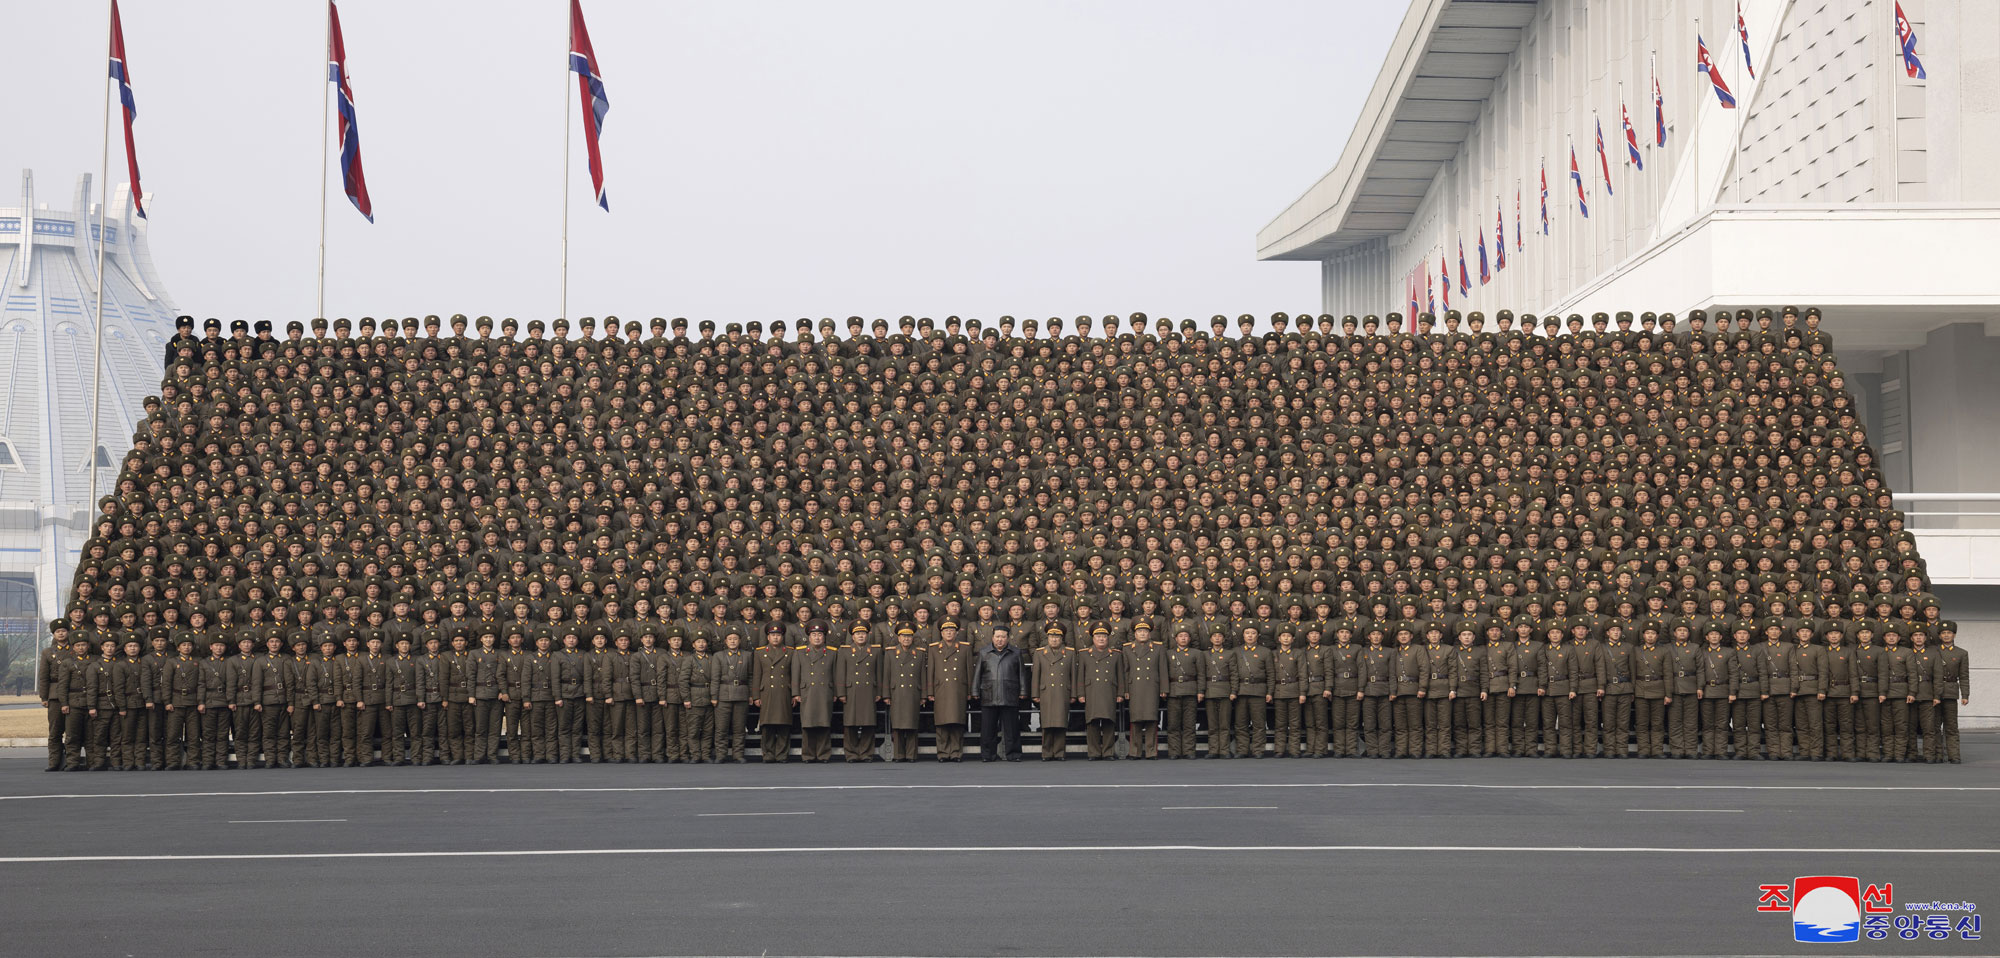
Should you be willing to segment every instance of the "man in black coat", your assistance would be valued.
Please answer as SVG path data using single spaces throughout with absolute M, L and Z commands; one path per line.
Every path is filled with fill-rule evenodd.
M 973 699 L 979 703 L 981 711 L 980 747 L 983 762 L 992 762 L 1004 756 L 1007 761 L 1020 761 L 1019 711 L 1028 687 L 1025 661 L 1017 648 L 1011 646 L 1008 627 L 995 627 L 989 644 L 980 649 L 975 659 L 970 685 Z

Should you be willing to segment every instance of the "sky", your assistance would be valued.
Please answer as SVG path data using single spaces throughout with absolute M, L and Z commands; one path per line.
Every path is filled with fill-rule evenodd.
M 560 312 L 563 198 L 569 196 L 569 314 L 749 321 L 831 316 L 1015 317 L 1143 312 L 1174 317 L 1319 309 L 1317 263 L 1255 261 L 1254 234 L 1336 163 L 1405 6 L 1388 0 L 892 2 L 583 2 L 610 103 L 602 140 L 610 213 L 592 205 L 575 81 L 566 71 L 567 0 L 345 0 L 340 7 L 375 223 L 367 223 L 342 196 L 338 162 L 328 164 L 326 316 L 555 316 Z M 315 316 L 324 74 L 323 5 L 312 0 L 121 0 L 138 119 L 136 134 L 156 266 L 183 313 L 292 322 Z M 13 52 L 0 60 L 0 173 L 34 169 L 41 201 L 65 206 L 78 174 L 99 169 L 107 7 L 93 0 L 0 0 L 0 24 Z M 562 177 L 565 103 L 573 126 L 570 177 Z M 113 135 L 110 182 L 124 183 L 121 142 Z

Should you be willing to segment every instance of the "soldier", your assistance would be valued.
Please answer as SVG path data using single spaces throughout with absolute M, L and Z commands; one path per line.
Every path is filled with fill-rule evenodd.
M 229 687 L 229 718 L 235 758 L 234 768 L 245 769 L 256 767 L 261 744 L 261 725 L 256 707 L 258 703 L 255 688 L 258 656 L 254 640 L 246 636 L 237 640 L 237 654 L 228 658 L 224 673 Z
M 1921 743 L 1913 741 L 1910 745 L 1909 756 L 1911 761 L 1928 762 L 1942 755 L 1936 744 L 1937 735 L 1936 714 L 1940 699 L 1937 688 L 1940 661 L 1935 650 L 1927 646 L 1928 633 L 1920 626 L 1911 628 L 1910 670 L 1913 699 L 1910 726 L 1915 733 L 1921 735 Z
M 1219 759 L 1228 757 L 1233 750 L 1234 736 L 1231 726 L 1236 695 L 1236 658 L 1232 650 L 1225 647 L 1226 633 L 1218 630 L 1209 634 L 1209 646 L 1204 652 L 1203 676 L 1208 729 L 1206 758 Z
M 1856 744 L 1853 725 L 1854 675 L 1852 650 L 1843 644 L 1844 630 L 1838 623 L 1831 623 L 1825 633 L 1823 684 L 1823 733 L 1825 755 L 1828 760 L 1854 761 Z
M 411 654 L 413 642 L 408 634 L 398 635 L 394 656 L 388 662 L 388 692 L 383 714 L 386 724 L 383 736 L 383 754 L 385 762 L 398 766 L 410 766 L 419 749 L 421 723 L 419 715 L 423 692 L 423 669 L 418 659 Z
M 835 682 L 844 726 L 842 749 L 844 762 L 879 762 L 879 718 L 881 650 L 870 642 L 870 628 L 862 623 L 851 627 L 848 645 L 837 651 Z
M 165 673 L 175 657 L 167 635 L 162 629 L 154 629 L 149 641 L 150 648 L 143 658 L 147 668 L 147 679 L 156 697 L 152 707 L 147 710 L 145 739 L 148 747 L 146 766 L 153 770 L 167 770 L 166 728 L 168 688 Z
M 1881 713 L 1881 647 L 1874 643 L 1875 631 L 1866 624 L 1858 624 L 1855 631 L 1856 644 L 1852 652 L 1852 665 L 1854 676 L 1853 710 L 1856 727 L 1856 756 L 1859 761 L 1878 762 L 1882 760 Z
M 1721 630 L 1711 629 L 1706 636 L 1706 647 L 1701 651 L 1696 698 L 1699 702 L 1701 742 L 1698 757 L 1712 759 L 1727 758 L 1728 736 L 1728 723 L 1738 691 L 1737 666 L 1734 650 L 1723 647 Z
M 1334 647 L 1326 655 L 1326 735 L 1333 758 L 1359 758 L 1362 753 L 1362 737 L 1359 732 L 1362 721 L 1362 651 L 1354 642 L 1354 630 L 1344 625 L 1334 631 Z
M 1606 679 L 1600 646 L 1591 638 L 1589 625 L 1579 624 L 1571 627 L 1571 669 L 1572 690 L 1575 695 L 1575 735 L 1578 755 L 1585 758 L 1596 757 L 1600 746 L 1600 713 L 1606 690 Z
M 68 726 L 66 692 L 69 677 L 66 671 L 72 658 L 68 636 L 70 630 L 66 620 L 57 620 L 51 623 L 52 635 L 50 644 L 38 661 L 36 694 L 46 713 L 48 734 L 47 771 L 62 771 L 66 766 L 66 730 Z
M 1794 709 L 1792 670 L 1794 658 L 1783 642 L 1781 629 L 1773 625 L 1766 633 L 1766 642 L 1761 646 L 1759 662 L 1763 669 L 1760 692 L 1766 696 L 1763 720 L 1763 732 L 1766 751 L 1772 759 L 1789 760 L 1792 756 Z
M 790 749 L 790 729 L 792 722 L 792 649 L 784 644 L 785 632 L 783 626 L 773 625 L 766 632 L 766 645 L 758 649 L 753 658 L 751 694 L 758 707 L 760 759 L 767 763 L 788 761 Z
M 916 645 L 914 628 L 902 627 L 897 629 L 894 645 L 881 654 L 878 687 L 883 701 L 888 707 L 892 762 L 914 762 L 918 755 L 927 653 Z
M 1029 664 L 1033 703 L 1038 707 L 1042 738 L 1040 752 L 1042 761 L 1062 761 L 1067 754 L 1067 734 L 1072 702 L 1081 701 L 1076 694 L 1076 664 L 1070 649 L 1065 646 L 1063 629 L 1058 626 L 1046 630 L 1044 648 L 1036 650 Z
M 678 676 L 670 676 L 669 654 L 658 647 L 656 634 L 649 628 L 640 634 L 638 647 L 632 655 L 636 686 L 634 708 L 634 736 L 639 744 L 636 760 L 642 763 L 663 763 L 682 752 L 679 744 L 668 746 L 666 731 L 669 718 L 683 712 L 682 695 L 668 697 L 667 686 Z
M 1121 650 L 1110 647 L 1110 628 L 1099 625 L 1092 630 L 1089 647 L 1074 655 L 1075 669 L 1074 688 L 1085 712 L 1088 759 L 1092 761 L 1115 759 L 1118 740 L 1118 716 L 1126 685 L 1125 660 Z
M 560 763 L 571 764 L 579 761 L 580 740 L 585 731 L 588 711 L 586 692 L 590 658 L 580 649 L 580 638 L 575 629 L 566 629 L 562 637 L 563 649 L 554 656 L 555 720 L 556 749 L 553 758 Z M 453 641 L 462 645 L 462 637 Z
M 445 663 L 441 670 L 444 690 L 443 710 L 440 716 L 448 765 L 463 765 L 475 760 L 476 722 L 475 715 L 476 701 L 473 689 L 477 667 L 468 648 L 468 637 L 462 632 L 456 632 L 451 639 L 451 653 L 445 657 Z
M 611 760 L 621 763 L 635 763 L 639 761 L 639 745 L 637 731 L 638 660 L 633 653 L 630 635 L 621 630 L 611 639 L 612 651 L 605 657 L 609 675 L 607 719 L 607 738 L 612 741 L 608 746 Z M 601 696 L 607 694 L 607 687 L 600 685 L 597 690 Z
M 791 661 L 792 704 L 797 713 L 801 733 L 801 758 L 808 763 L 825 763 L 831 760 L 831 733 L 837 662 L 835 651 L 825 646 L 826 634 L 823 624 L 815 623 L 808 632 L 806 645 L 794 650 Z
M 1669 747 L 1675 758 L 1694 758 L 1697 749 L 1699 724 L 1702 653 L 1692 641 L 1687 625 L 1675 625 L 1673 632 L 1674 642 L 1668 650 L 1671 664 L 1671 698 L 1668 702 Z
M 176 655 L 162 666 L 157 694 L 161 700 L 166 718 L 164 740 L 163 767 L 175 770 L 185 770 L 200 763 L 199 711 L 201 684 L 201 668 L 193 653 L 195 644 L 191 638 L 181 637 L 177 643 Z M 56 758 L 51 770 L 60 769 L 60 758 Z
M 503 719 L 504 704 L 500 698 L 504 672 L 503 652 L 497 647 L 498 635 L 493 631 L 485 628 L 478 636 L 479 646 L 470 654 L 468 662 L 471 669 L 472 703 L 472 764 L 492 764 L 497 761 L 500 730 Z M 614 723 L 617 718 L 607 711 L 607 718 Z
M 717 763 L 727 761 L 742 765 L 745 761 L 745 743 L 754 667 L 751 655 L 742 648 L 742 635 L 740 630 L 733 629 L 725 633 L 722 650 L 711 655 L 709 683 L 715 706 L 714 720 L 715 726 L 713 753 Z
M 1485 650 L 1474 645 L 1476 637 L 1471 629 L 1461 629 L 1458 634 L 1458 646 L 1451 651 L 1451 689 L 1447 696 L 1452 733 L 1451 754 L 1461 757 L 1486 755 L 1483 728 L 1483 706 L 1487 693 L 1485 689 Z
M 1173 647 L 1167 651 L 1165 662 L 1167 701 L 1167 750 L 1169 759 L 1192 759 L 1196 757 L 1197 714 L 1206 686 L 1206 657 L 1202 651 L 1194 648 L 1190 631 L 1182 627 L 1173 633 Z
M 385 731 L 383 720 L 385 706 L 389 704 L 390 664 L 382 653 L 382 638 L 379 632 L 369 635 L 366 653 L 359 662 L 353 707 L 355 711 L 355 727 L 352 743 L 352 753 L 363 766 L 377 766 L 383 763 L 376 758 L 375 736 L 379 731 Z M 390 750 L 385 746 L 384 755 Z
M 1325 757 L 1329 748 L 1328 721 L 1330 698 L 1329 674 L 1333 658 L 1331 649 L 1323 644 L 1323 629 L 1316 627 L 1308 631 L 1306 637 L 1307 645 L 1301 652 L 1301 669 L 1304 674 L 1304 697 L 1302 703 L 1302 715 L 1305 733 L 1304 755 L 1316 759 Z
M 1636 756 L 1644 758 L 1667 758 L 1665 709 L 1670 706 L 1674 688 L 1675 661 L 1672 653 L 1658 644 L 1659 630 L 1648 624 L 1641 629 L 1641 646 L 1632 652 L 1636 717 Z
M 1361 704 L 1361 725 L 1367 756 L 1377 758 L 1391 757 L 1390 743 L 1394 724 L 1393 701 L 1398 684 L 1396 652 L 1383 646 L 1383 636 L 1380 629 L 1370 628 L 1366 635 L 1367 646 L 1358 657 L 1358 700 Z
M 312 684 L 314 670 L 313 659 L 309 651 L 309 641 L 304 633 L 294 634 L 291 643 L 292 655 L 284 661 L 285 710 L 289 741 L 284 768 L 294 768 L 306 766 L 311 744 L 311 707 L 314 702 L 314 692 Z
M 715 735 L 713 722 L 716 697 L 712 684 L 713 666 L 708 650 L 708 637 L 696 634 L 692 641 L 692 653 L 681 658 L 678 682 L 682 707 L 683 756 L 690 763 L 697 764 L 712 760 L 719 761 L 713 749 Z
M 1823 680 L 1826 670 L 1825 649 L 1812 643 L 1813 629 L 1804 625 L 1795 631 L 1796 644 L 1789 652 L 1791 659 L 1794 725 L 1796 730 L 1799 758 L 1821 761 L 1824 756 L 1823 718 L 1825 695 Z
M 1542 671 L 1543 645 L 1534 639 L 1531 627 L 1525 623 L 1518 627 L 1515 641 L 1508 655 L 1514 670 L 1508 693 L 1513 703 L 1512 730 L 1513 734 L 1512 755 L 1532 758 L 1538 754 L 1537 745 L 1543 730 L 1543 711 L 1541 690 L 1544 686 Z M 1549 732 L 1552 739 L 1555 730 L 1551 728 Z
M 289 665 L 284 654 L 284 640 L 276 633 L 266 638 L 264 655 L 257 656 L 252 667 L 252 690 L 253 708 L 260 726 L 258 738 L 262 745 L 263 757 L 257 763 L 257 767 L 289 766 L 289 730 L 286 725 L 289 707 Z
M 89 736 L 86 756 L 91 771 L 102 771 L 114 768 L 114 755 L 122 751 L 122 743 L 117 740 L 122 700 L 116 677 L 118 644 L 114 639 L 105 639 L 100 643 L 98 653 L 84 668 Z
M 635 657 L 635 673 L 650 667 L 653 671 L 652 679 L 658 698 L 650 705 L 636 706 L 640 710 L 650 710 L 653 716 L 652 731 L 662 743 L 658 761 L 673 763 L 692 761 L 686 723 L 689 718 L 687 702 L 689 698 L 684 687 L 686 664 L 694 653 L 687 647 L 688 639 L 680 630 L 668 634 L 666 650 L 657 657 L 650 660 Z
M 1392 718 L 1395 758 L 1422 758 L 1423 710 L 1428 664 L 1423 647 L 1414 644 L 1411 629 L 1398 627 L 1395 636 L 1396 647 L 1393 651 L 1394 677 L 1389 699 Z
M 1915 679 L 1909 650 L 1900 646 L 1900 628 L 1892 625 L 1884 631 L 1884 648 L 1879 659 L 1880 677 L 1880 692 L 1884 762 L 1909 762 L 1911 712 L 1915 702 Z
M 1751 643 L 1752 635 L 1750 629 L 1739 626 L 1734 632 L 1734 652 L 1736 663 L 1736 682 L 1735 697 L 1732 701 L 1730 723 L 1734 732 L 1734 755 L 1739 760 L 1764 759 L 1760 729 L 1766 698 L 1762 685 L 1764 671 L 1763 650 Z
M 1234 651 L 1232 686 L 1234 706 L 1233 724 L 1236 738 L 1236 758 L 1264 758 L 1268 750 L 1268 708 L 1272 700 L 1272 681 L 1274 677 L 1271 650 L 1261 647 L 1259 632 L 1254 628 L 1243 628 L 1240 633 L 1240 644 Z
M 1605 628 L 1605 640 L 1598 652 L 1599 669 L 1603 680 L 1602 712 L 1604 731 L 1604 753 L 1610 757 L 1622 759 L 1631 757 L 1634 681 L 1634 650 L 1625 640 L 1624 626 L 1613 624 Z
M 223 767 L 228 754 L 230 687 L 228 680 L 227 642 L 219 634 L 210 639 L 208 657 L 200 661 L 201 673 L 200 703 L 196 709 L 201 716 L 202 770 L 215 770 Z M 80 760 L 72 756 L 72 767 L 81 767 L 75 763 Z M 80 728 L 76 738 L 81 741 Z M 80 643 L 86 650 L 88 643 Z
M 550 633 L 539 630 L 534 637 L 535 649 L 526 655 L 520 667 L 521 678 L 517 687 L 521 700 L 520 755 L 516 757 L 520 763 L 552 764 L 556 756 L 555 711 L 557 670 Z M 417 677 L 422 682 L 422 671 L 419 667 Z
M 1158 730 L 1162 696 L 1166 679 L 1166 649 L 1153 640 L 1151 624 L 1141 621 L 1133 625 L 1133 638 L 1120 650 L 1123 655 L 1124 696 L 1128 718 L 1127 759 L 1156 759 L 1159 753 Z
M 1421 758 L 1445 758 L 1451 755 L 1452 707 L 1458 677 L 1454 670 L 1456 657 L 1452 648 L 1444 644 L 1442 628 L 1432 626 L 1425 630 L 1425 644 L 1422 649 L 1425 663 L 1420 689 L 1423 715 Z
M 115 663 L 112 675 L 118 713 L 118 727 L 113 736 L 119 746 L 113 761 L 119 770 L 139 770 L 146 765 L 151 752 L 146 737 L 150 729 L 147 719 L 155 696 L 149 668 L 141 654 L 142 646 L 138 639 L 128 639 L 123 646 L 124 656 Z
M 935 729 L 937 761 L 958 762 L 962 760 L 964 735 L 967 723 L 973 653 L 970 644 L 959 640 L 960 628 L 956 621 L 947 621 L 940 626 L 940 640 L 927 649 L 924 698 L 932 704 Z
M 624 729 L 612 727 L 612 695 L 618 669 L 606 635 L 601 629 L 591 636 L 591 648 L 585 661 L 584 698 L 586 704 L 589 762 L 602 763 L 613 758 Z
M 1542 650 L 1542 660 L 1539 668 L 1541 685 L 1536 690 L 1541 699 L 1542 757 L 1575 757 L 1578 749 L 1576 726 L 1578 722 L 1577 694 L 1574 683 L 1574 652 L 1560 627 L 1554 627 L 1547 630 L 1547 641 Z

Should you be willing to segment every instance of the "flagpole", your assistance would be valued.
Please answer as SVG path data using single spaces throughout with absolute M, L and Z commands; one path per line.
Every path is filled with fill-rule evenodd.
M 1690 221 L 1699 217 L 1703 199 L 1700 175 L 1700 156 L 1699 135 L 1701 124 L 1701 112 L 1709 97 L 1714 95 L 1712 91 L 1704 91 L 1696 97 L 1692 111 L 1691 132 L 1691 145 L 1693 157 L 1692 177 L 1693 181 L 1693 201 Z M 1700 32 L 1700 19 L 1698 15 L 1693 18 L 1699 45 L 1705 45 L 1705 41 Z
M 97 248 L 96 291 L 94 312 L 93 375 L 90 444 L 87 459 L 89 497 L 86 511 L 91 514 L 91 529 L 95 526 L 99 479 L 97 459 L 101 413 L 102 378 L 103 308 L 105 277 L 106 216 L 108 205 L 108 166 L 110 98 L 112 94 L 112 78 L 106 65 L 100 132 L 102 141 L 99 189 L 99 208 L 96 241 Z M 111 33 L 115 0 L 107 0 L 107 39 Z
M 1734 115 L 1730 168 L 1731 179 L 1737 203 L 1742 204 L 1744 200 L 1741 172 L 1740 154 L 1743 123 L 1743 115 L 1747 110 L 1750 103 L 1750 92 L 1748 88 L 1750 82 L 1747 39 L 1740 26 L 1738 40 L 1744 51 L 1745 66 L 1739 73 L 1739 101 Z M 1737 15 L 1741 16 L 1739 0 Z
M 566 22 L 565 35 L 565 53 L 563 59 L 563 97 L 565 120 L 562 181 L 563 185 L 561 250 L 561 283 L 558 319 L 566 319 L 567 307 L 569 199 L 568 178 L 570 174 L 571 134 L 570 128 L 572 124 L 567 87 L 571 70 L 568 60 L 570 51 L 569 31 L 574 27 Z M 567 21 L 569 12 L 565 3 L 565 15 Z
M 328 103 L 329 91 L 322 89 L 321 166 L 319 212 L 319 232 L 315 319 L 324 319 L 324 274 L 326 247 L 328 152 L 328 130 L 330 119 Z M 334 0 L 328 0 L 326 21 L 323 33 L 322 60 L 330 63 L 332 9 Z

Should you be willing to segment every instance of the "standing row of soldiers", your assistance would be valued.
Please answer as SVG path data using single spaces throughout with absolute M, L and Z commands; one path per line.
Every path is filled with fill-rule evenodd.
M 1114 647 L 1102 627 L 1079 649 L 1052 627 L 1031 655 L 1028 696 L 1039 713 L 1044 761 L 1064 758 L 1073 710 L 1083 711 L 1089 759 L 1134 758 L 1157 758 L 1163 715 L 1167 758 L 1196 758 L 1197 726 L 1207 725 L 1207 757 L 1277 757 L 1612 756 L 1960 762 L 1958 708 L 1971 698 L 1969 659 L 1948 622 L 1932 648 L 1923 629 L 1883 635 L 1798 628 L 1789 643 L 1774 626 L 1760 643 L 1742 628 L 1728 645 L 1718 630 L 1695 642 L 1686 627 L 1642 627 L 1636 644 L 1615 624 L 1599 640 L 1586 629 L 1487 629 L 1484 644 L 1468 629 L 1447 645 L 1443 630 L 1367 630 L 1362 643 L 1344 626 L 1327 645 L 1313 629 L 1302 646 L 1285 630 L 1271 649 L 1249 628 L 1232 648 L 1219 632 L 1201 649 L 1186 630 L 1161 644 L 1140 624 L 1131 643 Z M 49 715 L 49 770 L 590 762 L 742 762 L 753 705 L 764 762 L 787 761 L 796 724 L 805 762 L 830 761 L 834 728 L 842 728 L 845 761 L 877 761 L 885 709 L 893 762 L 915 761 L 924 710 L 932 711 L 939 761 L 962 759 L 973 646 L 948 622 L 939 641 L 920 647 L 907 627 L 884 649 L 859 625 L 845 646 L 831 647 L 820 624 L 795 648 L 775 626 L 753 651 L 733 632 L 711 653 L 705 636 L 683 638 L 592 634 L 586 649 L 575 631 L 497 646 L 494 634 L 427 639 L 419 651 L 408 637 L 328 640 L 313 655 L 306 638 L 241 640 L 234 656 L 223 639 L 167 641 L 70 640 L 60 621 L 37 683 Z

